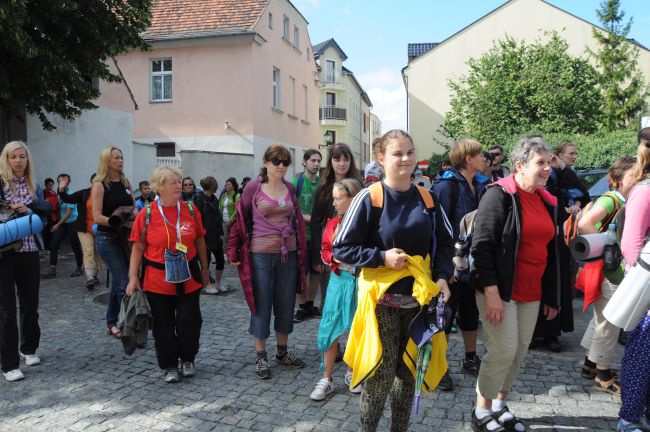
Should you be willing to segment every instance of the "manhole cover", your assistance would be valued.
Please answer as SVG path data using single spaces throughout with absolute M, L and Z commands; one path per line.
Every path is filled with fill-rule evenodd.
M 110 293 L 105 293 L 95 296 L 93 299 L 94 302 L 97 303 L 105 305 L 108 305 L 109 301 Z

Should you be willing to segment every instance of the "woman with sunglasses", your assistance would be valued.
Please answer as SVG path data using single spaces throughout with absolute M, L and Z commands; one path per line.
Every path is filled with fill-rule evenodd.
M 189 201 L 193 202 L 198 192 L 198 190 L 192 177 L 187 176 L 182 179 L 182 186 L 181 197 L 183 201 Z
M 228 261 L 239 267 L 238 271 L 247 302 L 251 312 L 249 331 L 253 337 L 257 354 L 256 373 L 259 379 L 270 379 L 271 373 L 266 350 L 266 341 L 270 335 L 271 312 L 275 315 L 274 326 L 277 344 L 276 361 L 280 365 L 296 368 L 303 368 L 305 363 L 288 350 L 288 336 L 293 330 L 293 312 L 296 296 L 306 285 L 306 275 L 302 271 L 306 245 L 304 220 L 295 193 L 294 186 L 284 178 L 291 161 L 291 153 L 283 146 L 275 143 L 265 151 L 259 177 L 248 183 L 237 206 L 237 213 L 228 238 Z

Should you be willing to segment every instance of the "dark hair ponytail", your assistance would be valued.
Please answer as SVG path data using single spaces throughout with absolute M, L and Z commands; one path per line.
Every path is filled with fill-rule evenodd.
M 261 182 L 263 183 L 267 183 L 268 181 L 268 177 L 267 168 L 265 167 L 260 168 L 259 177 L 261 177 Z

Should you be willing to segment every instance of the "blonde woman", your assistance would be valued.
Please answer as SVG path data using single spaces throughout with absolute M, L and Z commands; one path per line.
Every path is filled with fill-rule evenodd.
M 181 171 L 174 167 L 162 166 L 154 169 L 151 179 L 152 187 L 160 198 L 151 205 L 148 224 L 146 211 L 141 211 L 135 221 L 130 239 L 134 243 L 130 259 L 129 281 L 126 294 L 130 296 L 137 290 L 143 289 L 147 295 L 153 318 L 153 333 L 158 363 L 163 372 L 163 380 L 168 383 L 178 382 L 181 376 L 190 378 L 195 374 L 194 360 L 199 348 L 199 340 L 202 323 L 199 298 L 201 288 L 207 286 L 209 282 L 205 235 L 200 213 L 192 202 L 181 203 Z M 179 257 L 189 263 L 185 267 L 189 272 L 174 283 L 167 282 L 167 265 L 179 265 L 174 260 Z M 140 275 L 141 262 L 144 264 Z
M 643 317 L 635 329 L 629 333 L 624 355 L 622 360 L 620 374 L 622 407 L 619 412 L 620 419 L 616 431 L 625 432 L 637 432 L 650 430 L 650 308 L 647 314 Z M 626 272 L 634 265 L 650 235 L 650 126 L 640 130 L 638 135 L 637 164 L 635 168 L 635 184 L 630 191 L 626 202 L 624 227 L 620 245 L 622 253 L 626 263 Z
M 124 206 L 135 206 L 130 183 L 123 172 L 124 161 L 122 151 L 115 147 L 111 146 L 104 149 L 101 153 L 96 174 L 91 190 L 92 211 L 94 223 L 98 225 L 96 241 L 98 252 L 110 271 L 112 282 L 106 318 L 108 334 L 116 338 L 122 338 L 117 324 L 120 303 L 125 293 L 126 286 L 128 282 L 128 248 L 126 244 L 126 238 L 119 226 L 112 226 L 109 222 L 109 218 L 117 208 Z
M 19 367 L 20 357 L 19 353 L 23 355 L 28 366 L 39 365 L 40 360 L 36 353 L 40 339 L 39 316 L 38 312 L 40 273 L 40 266 L 37 242 L 41 242 L 40 236 L 31 236 L 22 239 L 22 246 L 0 252 L 0 363 L 3 374 L 7 381 L 17 381 L 23 379 L 24 375 Z M 12 141 L 5 145 L 0 156 L 0 197 L 7 202 L 10 208 L 19 214 L 36 213 L 42 217 L 47 216 L 51 207 L 44 201 L 42 189 L 35 183 L 31 155 L 25 143 L 20 141 Z M 20 307 L 20 345 L 16 312 L 16 293 Z

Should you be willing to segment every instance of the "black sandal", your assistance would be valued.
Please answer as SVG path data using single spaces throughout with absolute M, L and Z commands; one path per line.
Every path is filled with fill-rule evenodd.
M 596 378 L 596 367 L 590 367 L 584 364 L 583 364 L 581 368 L 581 375 L 583 378 L 592 380 Z
M 499 426 L 495 429 L 488 429 L 487 426 L 493 420 L 500 424 L 497 419 L 494 415 L 488 415 L 479 420 L 476 416 L 475 408 L 472 409 L 471 423 L 471 427 L 472 431 L 477 432 L 507 432 L 502 426 Z
M 515 427 L 519 424 L 524 427 L 524 431 L 529 431 L 530 429 L 517 417 L 512 414 L 507 406 L 505 406 L 497 412 L 493 413 L 493 416 L 496 421 L 501 424 L 506 432 L 519 432 Z M 502 422 L 498 419 L 506 412 L 511 414 L 514 417 L 504 422 Z

